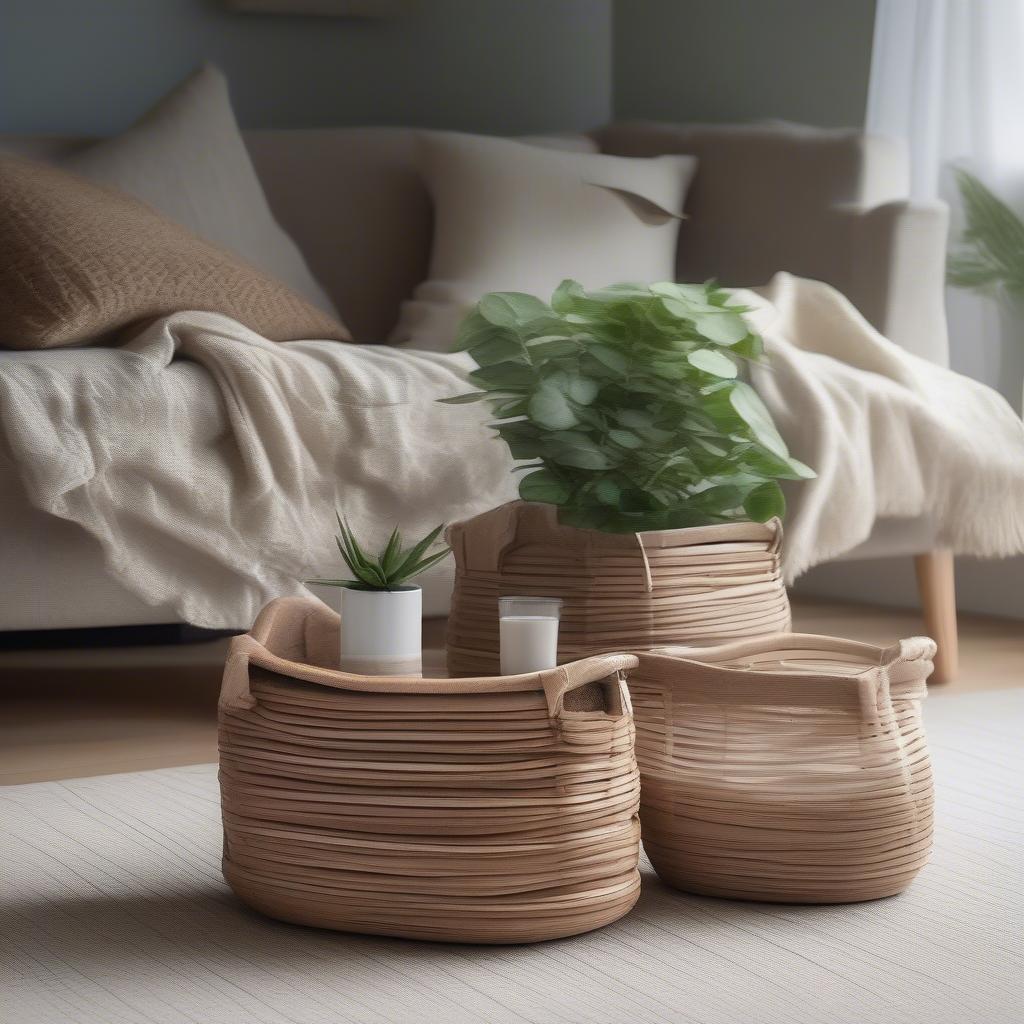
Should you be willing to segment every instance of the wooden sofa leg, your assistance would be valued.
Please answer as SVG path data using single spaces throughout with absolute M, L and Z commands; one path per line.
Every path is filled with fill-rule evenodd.
M 953 552 L 946 550 L 937 550 L 915 556 L 915 565 L 920 599 L 927 632 L 937 643 L 937 652 L 934 663 L 934 670 L 928 682 L 938 684 L 947 683 L 957 676 L 959 660 Z

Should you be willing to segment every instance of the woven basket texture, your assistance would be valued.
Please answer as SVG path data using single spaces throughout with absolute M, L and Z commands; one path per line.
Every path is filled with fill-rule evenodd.
M 727 524 L 638 534 L 611 534 L 559 525 L 554 506 L 514 501 L 450 528 L 447 535 L 456 559 L 456 579 L 447 636 L 448 670 L 454 676 L 499 672 L 498 597 L 509 595 L 549 596 L 563 598 L 558 653 L 560 663 L 614 650 L 647 649 L 673 643 L 702 644 L 776 633 L 790 627 L 790 608 L 780 568 L 781 528 L 779 522 Z
M 638 662 L 628 654 L 593 658 L 542 673 L 468 679 L 353 676 L 337 671 L 339 618 L 319 602 L 287 597 L 266 607 L 249 635 L 232 640 L 220 701 L 220 766 L 226 879 L 240 899 L 270 916 L 305 925 L 421 939 L 481 943 L 526 942 L 571 935 L 603 926 L 626 914 L 639 896 L 639 779 L 634 754 L 634 730 L 623 676 Z
M 783 634 L 708 648 L 668 648 L 642 655 L 629 684 L 637 726 L 637 755 L 642 777 L 641 817 L 645 850 L 662 879 L 679 889 L 715 896 L 778 902 L 839 903 L 874 899 L 902 892 L 927 861 L 932 841 L 933 795 L 932 772 L 919 712 L 936 645 L 928 638 L 911 638 L 888 648 L 805 634 Z

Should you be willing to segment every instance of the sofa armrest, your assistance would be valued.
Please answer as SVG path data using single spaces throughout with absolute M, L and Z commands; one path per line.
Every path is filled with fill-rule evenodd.
M 903 143 L 853 130 L 822 129 L 782 123 L 742 125 L 704 125 L 616 123 L 594 133 L 602 151 L 623 156 L 651 156 L 671 153 L 695 155 L 699 165 L 686 202 L 687 219 L 681 224 L 676 277 L 687 282 L 715 278 L 725 285 L 760 286 L 780 270 L 827 282 L 842 291 L 878 330 L 909 351 L 944 364 L 947 358 L 944 300 L 944 274 L 947 215 L 943 206 L 910 204 L 905 199 L 909 186 L 907 153 Z
M 948 344 L 944 300 L 948 210 L 945 204 L 893 201 L 868 209 L 837 207 L 834 212 L 837 220 L 833 240 L 835 245 L 848 238 L 848 258 L 841 279 L 831 281 L 882 334 L 909 352 L 942 365 L 948 365 Z

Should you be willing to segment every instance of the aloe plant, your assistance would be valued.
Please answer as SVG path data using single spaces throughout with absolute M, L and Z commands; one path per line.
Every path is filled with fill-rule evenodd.
M 392 531 L 387 542 L 377 555 L 367 554 L 344 517 L 339 513 L 335 513 L 340 533 L 335 538 L 339 551 L 346 566 L 355 578 L 347 580 L 335 579 L 311 579 L 308 583 L 365 590 L 388 591 L 402 589 L 407 582 L 438 562 L 450 552 L 450 547 L 427 554 L 445 526 L 441 524 L 409 548 L 403 548 L 401 535 L 397 527 Z
M 449 403 L 488 401 L 496 418 L 492 426 L 525 473 L 518 490 L 523 499 L 556 504 L 563 523 L 613 532 L 629 532 L 752 519 L 762 521 L 785 512 L 785 501 L 777 480 L 811 478 L 815 473 L 790 455 L 767 410 L 752 387 L 740 378 L 742 362 L 762 358 L 763 340 L 751 330 L 729 293 L 711 284 L 618 285 L 588 293 L 575 281 L 564 281 L 549 303 L 524 293 L 493 293 L 483 297 L 461 324 L 455 347 L 471 354 L 478 367 L 468 375 L 475 391 L 442 400 Z
M 977 177 L 962 169 L 956 169 L 954 173 L 963 204 L 966 223 L 960 248 L 949 256 L 947 271 L 949 282 L 955 286 L 968 289 L 987 290 L 1001 287 L 1008 293 L 1018 296 L 1024 295 L 1024 223 L 1012 209 L 989 190 Z

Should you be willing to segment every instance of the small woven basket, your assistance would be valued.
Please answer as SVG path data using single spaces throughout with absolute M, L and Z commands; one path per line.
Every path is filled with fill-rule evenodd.
M 668 648 L 643 654 L 629 684 L 637 727 L 637 755 L 642 777 L 641 814 L 644 847 L 661 879 L 680 889 L 715 896 L 776 902 L 839 903 L 874 899 L 902 892 L 926 862 L 932 844 L 932 773 L 919 711 L 936 646 L 929 638 L 913 638 L 888 648 L 813 635 L 781 634 L 707 648 Z
M 270 916 L 306 925 L 410 938 L 481 943 L 527 942 L 576 934 L 609 924 L 627 912 L 639 897 L 639 779 L 633 750 L 634 730 L 623 674 L 638 662 L 630 655 L 596 657 L 538 674 L 470 679 L 353 676 L 337 670 L 339 617 L 319 602 L 288 597 L 268 604 L 251 632 L 232 641 L 220 702 L 220 766 L 226 879 L 240 899 Z
M 606 533 L 560 525 L 554 505 L 516 501 L 450 527 L 447 534 L 456 561 L 455 586 L 447 633 L 448 671 L 453 675 L 497 673 L 499 662 L 498 597 L 519 595 L 560 597 L 563 601 L 558 644 L 559 663 L 609 651 L 647 649 L 669 643 L 703 643 L 770 634 L 790 628 L 790 608 L 781 573 L 781 524 L 745 522 L 631 534 Z

